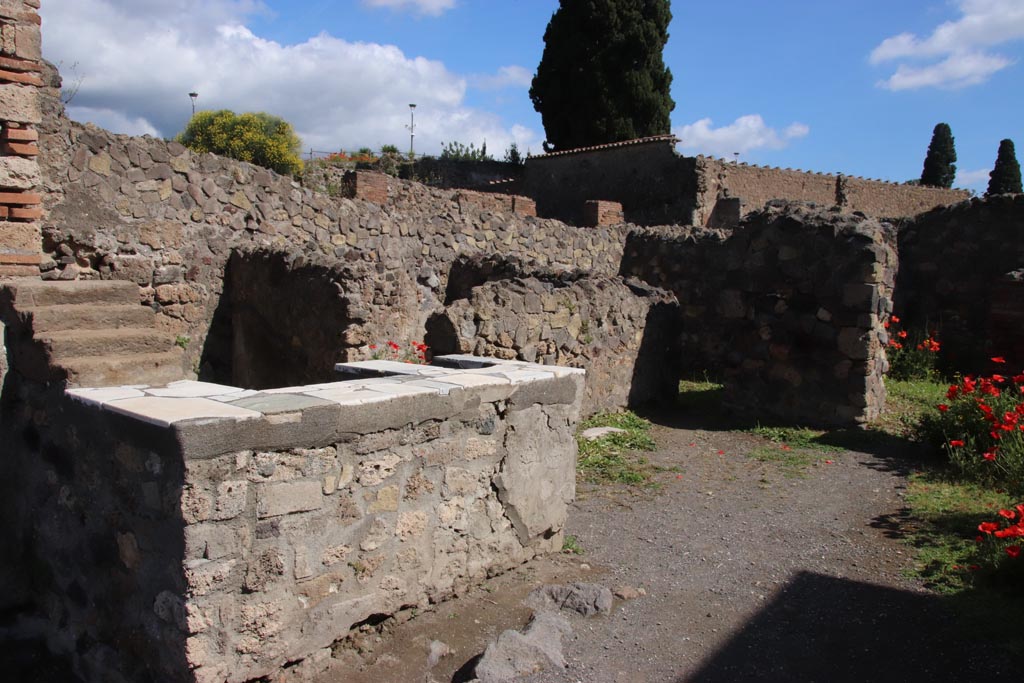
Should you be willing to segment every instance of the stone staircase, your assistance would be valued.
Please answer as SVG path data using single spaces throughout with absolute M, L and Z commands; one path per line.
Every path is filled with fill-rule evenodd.
M 184 350 L 176 346 L 173 334 L 156 328 L 156 313 L 139 302 L 138 285 L 129 281 L 46 281 L 25 279 L 11 281 L 0 286 L 0 312 L 7 327 L 7 343 L 12 369 L 31 380 L 49 383 L 62 381 L 75 386 L 105 386 L 131 384 L 161 385 L 187 377 L 183 366 Z

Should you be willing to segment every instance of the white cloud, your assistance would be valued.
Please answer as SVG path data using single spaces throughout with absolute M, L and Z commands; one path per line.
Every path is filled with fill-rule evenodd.
M 404 149 L 408 139 L 409 103 L 416 103 L 416 149 L 420 152 L 439 152 L 441 141 L 488 142 L 489 149 L 502 150 L 515 138 L 523 146 L 539 136 L 509 129 L 498 116 L 465 105 L 466 79 L 438 61 L 408 56 L 395 46 L 346 41 L 323 33 L 291 46 L 260 38 L 244 25 L 249 16 L 266 8 L 252 0 L 47 0 L 41 4 L 44 21 L 44 55 L 54 63 L 76 64 L 74 79 L 81 78 L 81 86 L 73 102 L 72 115 L 89 117 L 116 132 L 149 132 L 171 137 L 184 127 L 192 110 L 188 92 L 197 91 L 197 108 L 267 112 L 288 119 L 303 140 L 303 148 L 330 151 L 393 143 Z
M 933 60 L 944 57 L 941 61 L 919 67 L 901 63 L 892 76 L 879 82 L 880 87 L 896 90 L 930 87 L 959 88 L 982 83 L 995 73 L 1013 64 L 1013 60 L 999 54 L 989 53 L 984 50 L 1008 42 L 1024 39 L 1024 3 L 1020 0 L 959 0 L 958 5 L 962 15 L 959 19 L 941 24 L 927 37 L 921 38 L 911 33 L 902 33 L 886 39 L 871 52 L 869 60 L 872 65 L 894 60 Z
M 796 122 L 789 125 L 781 133 L 775 129 L 766 125 L 762 117 L 758 113 L 738 117 L 732 124 L 715 128 L 712 119 L 705 118 L 678 128 L 672 132 L 681 140 L 680 145 L 683 149 L 699 153 L 718 156 L 729 156 L 736 152 L 743 153 L 757 149 L 781 149 L 787 146 L 792 140 L 804 137 L 811 131 L 807 125 Z
M 150 135 L 158 138 L 161 134 L 149 121 L 142 117 L 131 118 L 120 112 L 104 108 L 80 107 L 72 103 L 67 106 L 68 115 L 73 119 L 82 122 L 91 123 L 104 129 L 134 136 Z
M 981 169 L 969 171 L 958 170 L 956 174 L 955 183 L 956 187 L 972 188 L 977 189 L 979 188 L 983 190 L 987 188 L 991 169 Z
M 456 4 L 455 0 L 364 0 L 364 3 L 372 7 L 385 7 L 397 10 L 411 9 L 419 13 L 434 16 L 439 16 L 444 12 L 454 8 Z
M 516 65 L 499 67 L 497 73 L 488 75 L 478 75 L 471 77 L 469 81 L 471 86 L 484 90 L 495 90 L 513 87 L 528 87 L 532 84 L 533 73 L 526 68 Z
M 949 89 L 957 89 L 985 82 L 990 76 L 1012 64 L 1012 60 L 998 55 L 990 55 L 979 52 L 957 52 L 940 62 L 922 67 L 901 64 L 891 77 L 879 82 L 880 87 L 895 91 L 928 87 L 937 87 Z

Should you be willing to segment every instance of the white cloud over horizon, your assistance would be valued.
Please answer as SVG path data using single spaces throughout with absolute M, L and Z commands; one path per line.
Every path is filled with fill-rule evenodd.
M 363 0 L 364 4 L 373 7 L 384 7 L 396 10 L 401 10 L 410 9 L 418 13 L 433 16 L 439 16 L 450 9 L 454 9 L 456 5 L 456 0 Z
M 440 61 L 406 55 L 397 46 L 348 41 L 323 33 L 289 46 L 257 36 L 244 24 L 249 17 L 267 9 L 257 0 L 48 0 L 41 5 L 45 23 L 43 56 L 56 63 L 75 64 L 74 79 L 82 81 L 68 112 L 74 118 L 84 118 L 119 133 L 173 136 L 184 127 L 192 110 L 188 92 L 198 91 L 197 110 L 229 108 L 237 112 L 264 111 L 289 120 L 303 141 L 303 148 L 330 151 L 394 143 L 403 149 L 408 138 L 409 103 L 416 103 L 416 149 L 423 152 L 438 152 L 442 141 L 458 140 L 479 145 L 485 138 L 492 150 L 503 150 L 514 140 L 522 147 L 539 147 L 541 137 L 527 127 L 505 125 L 497 115 L 466 105 L 467 77 L 451 71 Z M 519 66 L 493 76 L 515 81 Z
M 968 171 L 958 169 L 956 173 L 954 186 L 975 189 L 980 188 L 982 192 L 987 188 L 990 175 L 991 169 L 980 169 Z
M 673 132 L 680 140 L 680 147 L 685 150 L 708 155 L 731 157 L 735 153 L 744 154 L 755 149 L 764 149 L 777 150 L 785 148 L 791 141 L 807 136 L 811 130 L 804 123 L 794 122 L 781 131 L 767 125 L 760 114 L 750 114 L 738 117 L 733 123 L 715 128 L 711 118 L 703 118 L 693 123 L 674 128 Z
M 876 65 L 891 61 L 899 61 L 896 71 L 889 77 L 878 82 L 879 87 L 895 91 L 931 87 L 957 89 L 984 83 L 994 74 L 1014 64 L 1014 60 L 986 50 L 999 45 L 1024 39 L 1024 3 L 1020 0 L 960 0 L 956 3 L 963 16 L 955 21 L 944 22 L 925 38 L 906 32 L 885 39 L 869 53 L 869 63 Z M 905 61 L 930 62 L 920 66 L 910 64 Z
M 469 81 L 471 86 L 484 90 L 496 90 L 511 87 L 528 87 L 532 84 L 533 72 L 521 66 L 515 65 L 507 65 L 499 68 L 496 74 L 472 76 Z

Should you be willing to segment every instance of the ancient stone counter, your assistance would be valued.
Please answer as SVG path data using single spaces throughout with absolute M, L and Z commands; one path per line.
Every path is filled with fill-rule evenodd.
M 68 468 L 39 459 L 42 505 L 35 519 L 35 562 L 46 566 L 44 585 L 58 637 L 86 676 L 93 679 L 243 681 L 274 673 L 287 663 L 324 656 L 326 648 L 372 615 L 391 614 L 445 598 L 475 581 L 562 546 L 562 526 L 575 491 L 575 428 L 583 392 L 583 370 L 451 355 L 426 366 L 373 360 L 338 366 L 350 380 L 259 391 L 188 380 L 156 388 L 137 386 L 67 390 L 61 417 Z

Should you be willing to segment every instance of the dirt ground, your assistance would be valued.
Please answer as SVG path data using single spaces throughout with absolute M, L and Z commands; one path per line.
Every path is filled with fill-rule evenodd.
M 365 644 L 370 653 L 340 660 L 318 683 L 443 682 L 465 680 L 466 664 L 504 629 L 523 627 L 531 613 L 520 602 L 537 585 L 578 580 L 643 589 L 647 594 L 629 601 L 616 600 L 610 615 L 571 619 L 574 631 L 563 642 L 568 665 L 565 671 L 547 671 L 522 679 L 527 683 L 680 683 L 692 681 L 1024 681 L 1022 663 L 964 632 L 941 599 L 902 575 L 914 552 L 899 539 L 905 477 L 913 467 L 913 454 L 901 440 L 852 438 L 847 450 L 819 455 L 800 477 L 775 462 L 760 462 L 745 455 L 769 443 L 759 435 L 655 419 L 654 437 L 659 449 L 648 457 L 658 468 L 655 488 L 638 491 L 612 485 L 581 485 L 567 528 L 585 552 L 539 559 L 395 628 L 386 639 Z M 444 642 L 452 652 L 430 667 L 427 654 L 432 640 Z

